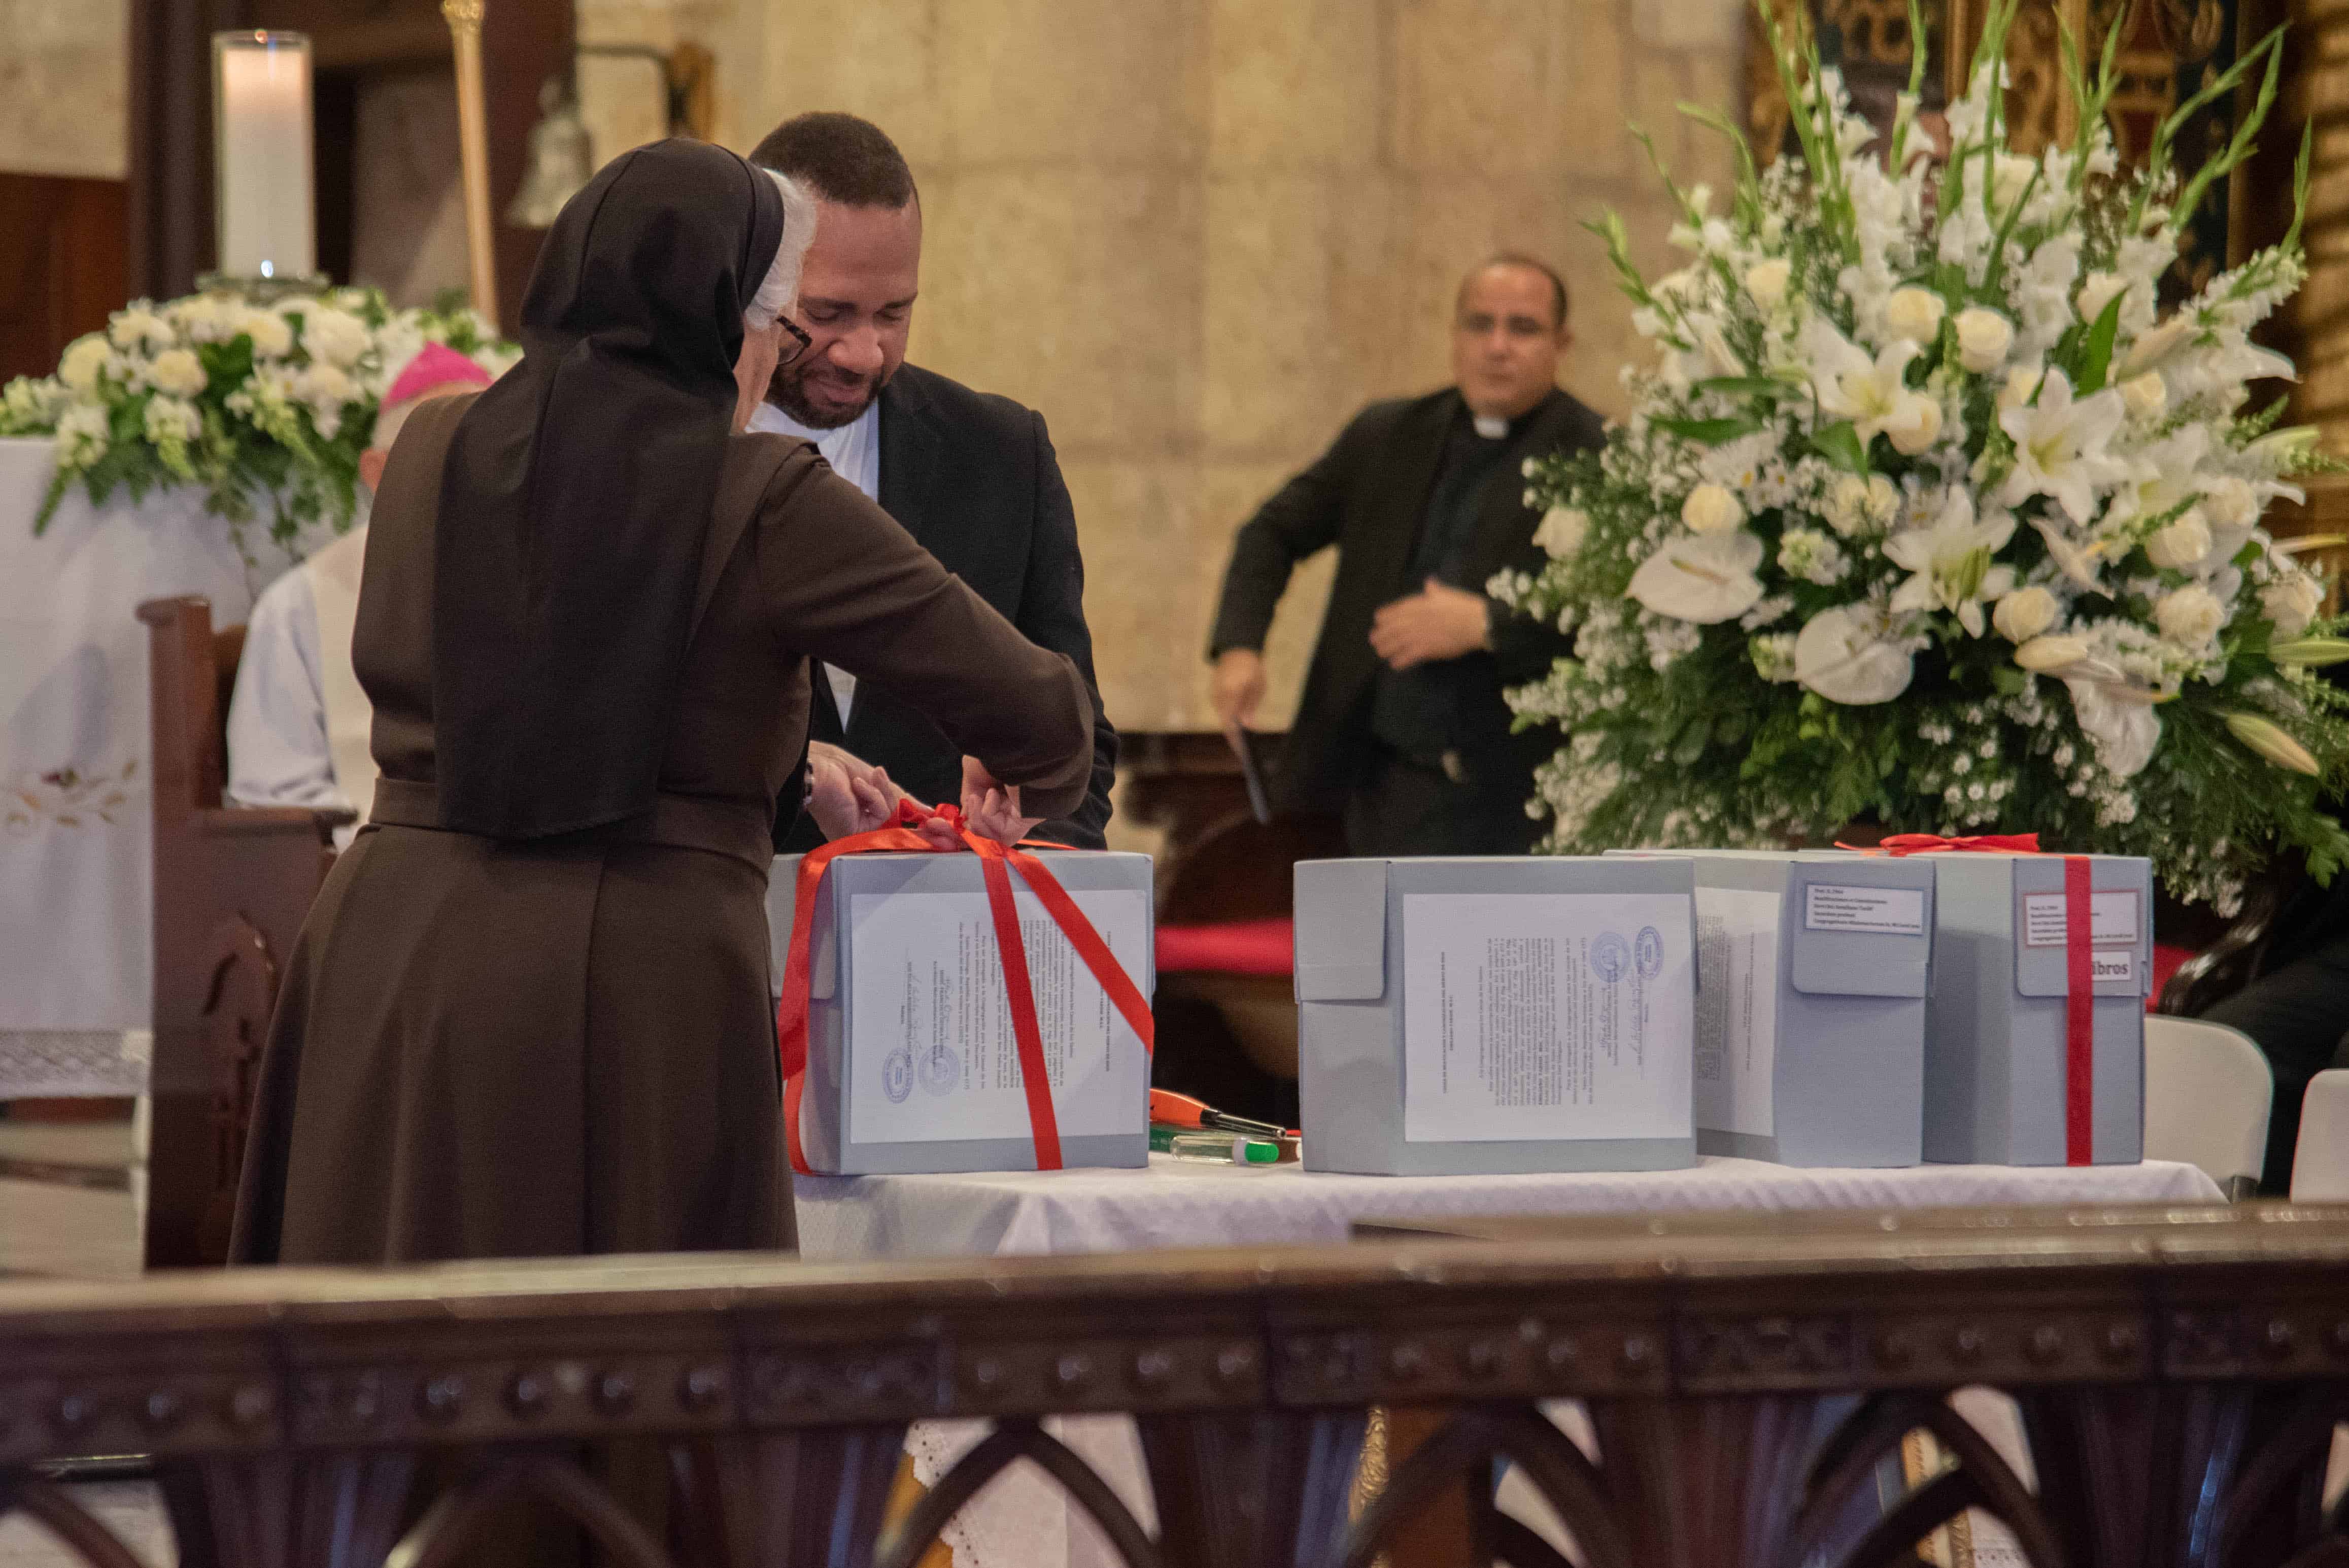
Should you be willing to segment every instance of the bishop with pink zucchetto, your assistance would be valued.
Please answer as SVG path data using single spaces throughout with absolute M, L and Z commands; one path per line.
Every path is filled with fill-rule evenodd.
M 228 798 L 233 805 L 348 808 L 366 820 L 378 776 L 369 750 L 372 709 L 354 671 L 351 649 L 368 529 L 361 524 L 279 578 L 260 595 L 251 614 L 227 725 L 229 764 Z M 369 447 L 359 458 L 360 478 L 373 492 L 396 439 L 412 410 L 430 398 L 481 388 L 492 378 L 476 360 L 440 344 L 429 343 L 395 376 L 380 403 Z M 337 830 L 337 843 L 347 845 L 355 825 Z

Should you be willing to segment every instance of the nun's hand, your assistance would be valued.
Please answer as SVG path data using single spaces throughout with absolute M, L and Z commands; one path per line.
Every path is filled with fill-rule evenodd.
M 809 748 L 810 787 L 806 808 L 828 840 L 882 828 L 893 816 L 903 792 L 895 787 L 883 769 L 867 763 L 839 748 L 817 741 Z
M 1007 845 L 1022 841 L 1043 819 L 1020 815 L 1019 787 L 1000 785 L 977 758 L 964 757 L 961 809 L 970 830 Z

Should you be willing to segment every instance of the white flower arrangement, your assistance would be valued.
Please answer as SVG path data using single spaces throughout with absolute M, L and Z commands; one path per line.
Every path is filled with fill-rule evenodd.
M 1949 108 L 1950 152 L 1936 160 L 1915 123 L 1918 80 L 1899 101 L 1886 158 L 1808 40 L 1769 30 L 1801 148 L 1764 172 L 1725 119 L 1692 110 L 1736 141 L 1743 169 L 1725 214 L 1699 189 L 1671 187 L 1691 264 L 1651 285 L 1634 270 L 1619 218 L 1599 222 L 1640 331 L 1660 347 L 1655 368 L 1625 372 L 1636 407 L 1601 451 L 1527 464 L 1547 567 L 1495 580 L 1494 593 L 1576 635 L 1575 655 L 1510 697 L 1522 723 L 1556 722 L 1572 738 L 1537 779 L 1552 850 L 1816 841 L 1856 819 L 1908 830 L 2038 830 L 2052 847 L 2149 855 L 2174 892 L 2232 907 L 2246 875 L 2280 844 L 2302 848 L 2320 878 L 2349 858 L 2349 839 L 2320 803 L 2349 769 L 2349 702 L 2313 670 L 2349 653 L 2317 617 L 2326 589 L 2258 523 L 2296 475 L 2342 465 L 2315 452 L 2313 430 L 2272 428 L 2282 405 L 2248 413 L 2249 381 L 2292 371 L 2247 335 L 2302 278 L 2299 229 L 2163 315 L 2159 294 L 2187 215 L 2251 150 L 2276 89 L 2281 29 L 2186 104 L 2156 134 L 2146 169 L 2122 174 L 2104 118 L 2115 84 L 2117 29 L 2092 81 L 2068 36 L 2064 67 L 2085 130 L 2077 146 L 2027 159 L 2008 150 L 2001 119 L 2008 5 L 1993 5 L 1965 97 Z M 2231 141 L 2182 182 L 2168 156 L 2183 120 L 2266 62 L 2263 87 Z
M 322 521 L 346 531 L 358 512 L 357 459 L 371 438 L 378 404 L 388 383 L 429 340 L 471 355 L 495 376 L 518 355 L 487 321 L 461 304 L 394 311 L 377 290 L 347 288 L 257 304 L 229 294 L 203 293 L 157 305 L 140 300 L 113 315 L 107 328 L 69 345 L 54 377 L 17 378 L 0 391 L 0 436 L 47 436 L 56 445 L 57 472 L 35 526 L 39 532 L 70 488 L 79 483 L 97 505 L 122 488 L 135 499 L 161 485 L 203 485 L 209 508 L 240 531 L 267 503 L 272 539 L 296 552 L 306 526 Z

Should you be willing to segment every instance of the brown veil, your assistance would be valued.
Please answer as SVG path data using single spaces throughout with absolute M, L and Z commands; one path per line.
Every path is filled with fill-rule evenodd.
M 785 226 L 781 198 L 771 180 L 730 150 L 678 138 L 619 157 L 565 205 L 547 235 L 522 307 L 522 361 L 478 398 L 459 422 L 448 454 L 437 519 L 433 620 L 433 696 L 440 810 L 444 827 L 492 837 L 526 840 L 599 826 L 650 809 L 687 649 L 701 552 L 732 422 L 743 315 L 776 256 Z

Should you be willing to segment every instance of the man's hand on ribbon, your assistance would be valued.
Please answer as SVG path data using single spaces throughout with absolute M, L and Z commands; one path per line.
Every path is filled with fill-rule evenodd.
M 904 793 L 889 779 L 885 769 L 866 763 L 837 746 L 813 741 L 809 746 L 809 792 L 805 807 L 828 840 L 875 830 L 890 821 Z
M 1009 846 L 1021 841 L 1043 819 L 1020 815 L 1019 787 L 1001 785 L 977 758 L 964 757 L 960 808 L 967 826 L 973 832 Z

